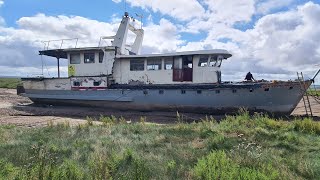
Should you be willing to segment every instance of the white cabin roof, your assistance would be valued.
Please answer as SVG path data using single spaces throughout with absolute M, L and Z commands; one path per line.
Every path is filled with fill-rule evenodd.
M 233 55 L 226 50 L 220 49 L 214 49 L 212 50 L 204 50 L 194 51 L 176 52 L 172 53 L 156 54 L 150 54 L 132 55 L 117 55 L 116 58 L 121 59 L 136 58 L 140 58 L 157 57 L 168 57 L 175 56 L 192 55 L 212 55 L 214 54 L 219 55 L 223 55 L 225 59 L 226 58 L 229 58 Z

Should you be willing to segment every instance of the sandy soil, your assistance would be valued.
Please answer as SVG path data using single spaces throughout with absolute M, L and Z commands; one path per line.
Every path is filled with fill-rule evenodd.
M 99 118 L 100 115 L 109 116 L 113 115 L 117 117 L 122 117 L 131 122 L 135 122 L 140 121 L 140 117 L 146 117 L 146 121 L 154 123 L 161 124 L 175 123 L 177 118 L 176 117 L 176 112 L 150 112 L 128 111 L 112 110 L 86 107 L 64 106 L 39 106 L 35 105 L 27 98 L 16 95 L 16 90 L 12 89 L 0 89 L 0 124 L 13 124 L 21 126 L 35 127 L 40 126 L 45 126 L 51 123 L 55 124 L 60 123 L 69 122 L 69 124 L 74 125 L 82 124 L 87 122 L 87 117 Z M 201 114 L 183 113 L 185 114 L 180 114 L 184 120 L 190 122 L 198 120 L 205 117 L 205 115 Z M 223 118 L 220 116 L 216 117 L 217 118 Z M 100 123 L 99 121 L 94 123 Z
M 72 125 L 76 125 L 86 123 L 86 117 L 98 117 L 101 115 L 108 116 L 113 115 L 117 117 L 123 117 L 127 120 L 134 122 L 140 120 L 140 117 L 146 117 L 147 122 L 162 124 L 175 123 L 176 121 L 176 112 L 149 112 L 127 111 L 119 111 L 86 107 L 62 106 L 36 106 L 27 98 L 16 95 L 16 90 L 8 89 L 0 89 L 0 124 L 12 124 L 20 126 L 34 127 L 45 126 L 52 123 L 54 124 L 67 122 Z M 315 116 L 320 117 L 320 99 L 316 99 L 311 96 L 310 100 L 314 117 Z M 184 116 L 184 120 L 189 122 L 196 121 L 202 118 L 204 119 L 205 115 L 201 114 L 185 113 L 180 115 Z M 303 101 L 302 100 L 295 110 L 292 115 L 305 115 L 305 109 L 303 105 Z M 221 116 L 215 116 L 216 119 L 224 118 Z M 100 123 L 99 121 L 94 123 Z

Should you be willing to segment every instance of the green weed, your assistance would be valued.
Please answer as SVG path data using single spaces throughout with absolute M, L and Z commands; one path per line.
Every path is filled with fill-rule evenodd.
M 185 123 L 182 116 L 177 112 L 178 123 L 167 125 L 158 125 L 147 123 L 143 120 L 137 123 L 128 123 L 124 118 L 108 117 L 88 118 L 88 123 L 76 126 L 71 126 L 67 123 L 54 124 L 49 122 L 47 127 L 39 128 L 29 128 L 9 126 L 0 126 L 0 179 L 135 179 L 215 179 L 216 176 L 220 179 L 317 179 L 320 175 L 320 138 L 318 134 L 318 123 L 310 119 L 298 120 L 291 122 L 276 120 L 262 114 L 249 115 L 245 110 L 234 116 L 228 116 L 218 124 L 212 117 L 207 117 L 197 123 Z M 97 120 L 103 122 L 101 126 L 92 125 Z
M 302 120 L 295 120 L 294 123 L 294 129 L 301 132 L 307 133 L 316 134 L 320 135 L 320 123 L 318 122 L 316 122 L 309 118 L 306 118 Z
M 21 79 L 17 78 L 0 78 L 0 88 L 2 88 L 15 89 L 18 85 L 22 85 Z

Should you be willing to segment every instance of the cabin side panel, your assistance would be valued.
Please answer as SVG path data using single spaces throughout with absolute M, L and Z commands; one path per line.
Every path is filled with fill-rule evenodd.
M 199 55 L 194 55 L 192 59 L 192 63 L 187 64 L 183 62 L 183 58 L 179 57 L 171 57 L 172 61 L 171 67 L 166 64 L 168 58 L 161 57 L 153 58 L 157 60 L 155 61 L 151 58 L 140 58 L 126 59 L 122 58 L 115 61 L 113 72 L 113 78 L 117 84 L 130 84 L 134 85 L 139 84 L 174 84 L 197 83 L 217 83 L 221 81 L 221 75 L 220 66 L 221 64 L 217 63 L 213 58 L 218 56 L 212 54 L 213 60 L 211 60 L 211 56 L 207 55 L 206 58 L 205 63 L 201 63 L 200 60 L 201 59 Z M 178 71 L 181 73 L 182 79 L 173 81 L 174 79 L 174 71 Z M 183 77 L 188 75 L 193 77 L 185 78 Z M 149 62 L 158 62 L 153 64 Z M 191 69 L 192 74 L 189 73 Z M 204 61 L 202 56 L 202 61 Z M 188 79 L 192 79 L 191 81 Z
M 202 60 L 200 63 L 200 56 L 198 55 L 196 56 L 194 56 L 193 63 L 193 83 L 218 83 L 219 81 L 219 77 L 221 74 L 221 72 L 220 67 L 216 66 L 215 63 L 210 63 L 210 60 L 211 56 L 207 56 L 207 62 L 204 62 L 202 57 L 201 56 Z
M 94 76 L 107 75 L 112 74 L 112 70 L 115 54 L 115 52 L 111 50 L 105 51 L 100 51 L 94 50 L 96 51 L 89 51 L 69 52 L 68 55 L 68 73 L 69 77 L 74 76 Z
M 67 78 L 63 79 L 59 78 L 61 79 L 41 79 L 43 80 L 37 79 L 27 80 L 23 80 L 23 85 L 25 89 L 38 90 L 71 90 L 71 88 L 70 79 Z
M 148 70 L 147 67 L 147 63 L 146 59 L 143 59 L 143 70 L 136 70 L 130 69 L 130 59 L 117 59 L 115 62 L 113 74 L 113 78 L 114 78 L 116 83 L 121 84 L 171 84 L 173 83 L 172 78 L 172 73 L 173 75 L 172 69 L 168 70 L 165 70 L 163 66 L 163 60 L 161 66 L 161 70 Z

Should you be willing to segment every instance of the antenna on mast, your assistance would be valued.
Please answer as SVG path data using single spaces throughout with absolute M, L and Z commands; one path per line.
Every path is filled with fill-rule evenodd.
M 127 12 L 127 4 L 126 0 L 124 0 L 124 4 L 125 12 Z
M 140 15 L 136 13 L 135 13 L 137 17 L 141 18 L 140 19 L 141 27 L 141 30 L 143 25 L 142 21 L 144 16 L 142 14 Z

